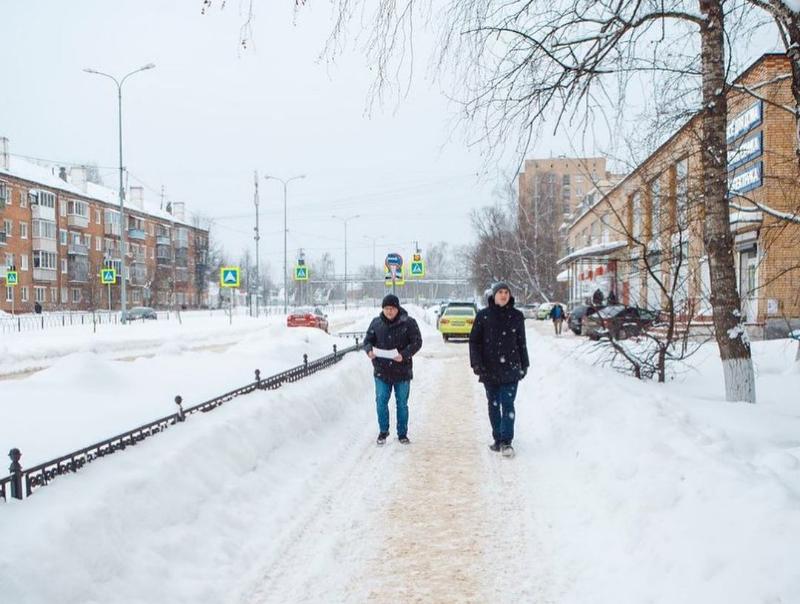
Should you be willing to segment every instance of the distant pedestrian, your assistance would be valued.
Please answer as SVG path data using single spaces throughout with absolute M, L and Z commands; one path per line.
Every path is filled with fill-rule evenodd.
M 515 409 L 514 405 L 519 381 L 525 377 L 529 366 L 525 330 L 524 315 L 514 307 L 514 301 L 507 283 L 501 281 L 493 286 L 488 301 L 488 306 L 477 313 L 470 335 L 470 364 L 486 391 L 489 417 L 494 442 L 489 448 L 493 451 L 500 451 L 505 457 L 511 457 L 515 454 L 512 444 L 514 436 Z
M 555 334 L 560 335 L 562 331 L 562 325 L 565 318 L 565 312 L 561 304 L 557 303 L 551 308 L 549 315 L 553 322 Z
M 593 294 L 592 299 L 592 304 L 599 307 L 603 305 L 604 297 L 602 290 L 598 288 Z
M 39 301 L 35 301 L 34 308 L 35 315 L 36 314 L 41 314 L 42 312 L 42 307 Z
M 611 291 L 607 297 L 607 301 L 608 305 L 616 305 L 618 302 L 617 297 L 614 291 Z
M 395 396 L 397 419 L 397 435 L 400 443 L 409 445 L 408 432 L 408 401 L 410 390 L 410 383 L 413 377 L 412 358 L 420 349 L 422 345 L 421 333 L 416 322 L 401 306 L 397 296 L 390 294 L 383 298 L 381 314 L 372 320 L 364 340 L 364 349 L 371 360 L 374 368 L 377 418 L 379 426 L 378 445 L 384 445 L 389 433 L 390 416 L 388 403 L 393 389 Z

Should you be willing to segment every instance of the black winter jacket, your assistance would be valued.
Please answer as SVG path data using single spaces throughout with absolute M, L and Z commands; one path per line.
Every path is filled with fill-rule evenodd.
M 413 363 L 412 358 L 420 349 L 422 345 L 421 333 L 416 321 L 401 307 L 398 314 L 392 322 L 381 312 L 379 316 L 372 320 L 364 340 L 364 349 L 366 353 L 375 348 L 390 350 L 397 349 L 403 358 L 403 362 L 397 362 L 391 359 L 377 358 L 372 359 L 375 376 L 388 383 L 394 383 L 408 381 L 413 378 Z
M 494 297 L 490 295 L 488 307 L 483 309 L 477 314 L 470 335 L 470 364 L 479 376 L 481 382 L 493 384 L 505 384 L 520 381 L 525 375 L 529 366 L 525 330 L 525 322 L 523 314 L 514 307 L 514 297 L 503 307 L 497 306 L 494 301 Z

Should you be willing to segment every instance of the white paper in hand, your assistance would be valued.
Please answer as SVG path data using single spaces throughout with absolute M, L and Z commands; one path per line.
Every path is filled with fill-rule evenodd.
M 389 350 L 376 348 L 371 349 L 377 358 L 383 358 L 392 359 L 399 355 L 398 349 Z

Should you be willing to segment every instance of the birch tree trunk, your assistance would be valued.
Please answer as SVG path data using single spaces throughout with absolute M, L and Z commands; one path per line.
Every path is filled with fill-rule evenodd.
M 756 403 L 754 372 L 749 342 L 744 328 L 734 266 L 733 242 L 729 222 L 729 205 L 727 195 L 727 148 L 726 137 L 727 111 L 725 71 L 724 18 L 722 0 L 700 0 L 700 8 L 705 20 L 701 30 L 701 56 L 703 68 L 702 94 L 703 98 L 702 135 L 703 189 L 705 211 L 704 230 L 704 241 L 709 260 L 711 287 L 710 301 L 712 306 L 716 338 L 724 371 L 726 400 Z

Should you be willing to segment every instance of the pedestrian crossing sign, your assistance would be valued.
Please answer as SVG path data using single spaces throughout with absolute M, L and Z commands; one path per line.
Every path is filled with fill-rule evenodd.
M 236 288 L 240 287 L 240 267 L 222 267 L 220 270 L 220 287 L 227 288 Z
M 9 270 L 6 274 L 6 286 L 16 286 L 18 283 L 18 272 Z
M 425 273 L 424 263 L 421 259 L 417 261 L 412 261 L 410 265 L 410 277 L 419 278 L 424 277 Z
M 308 268 L 304 265 L 297 265 L 294 269 L 294 280 L 299 281 L 307 281 L 309 278 Z
M 116 284 L 116 269 L 112 268 L 105 268 L 101 270 L 100 275 L 101 279 L 101 283 L 107 285 Z

